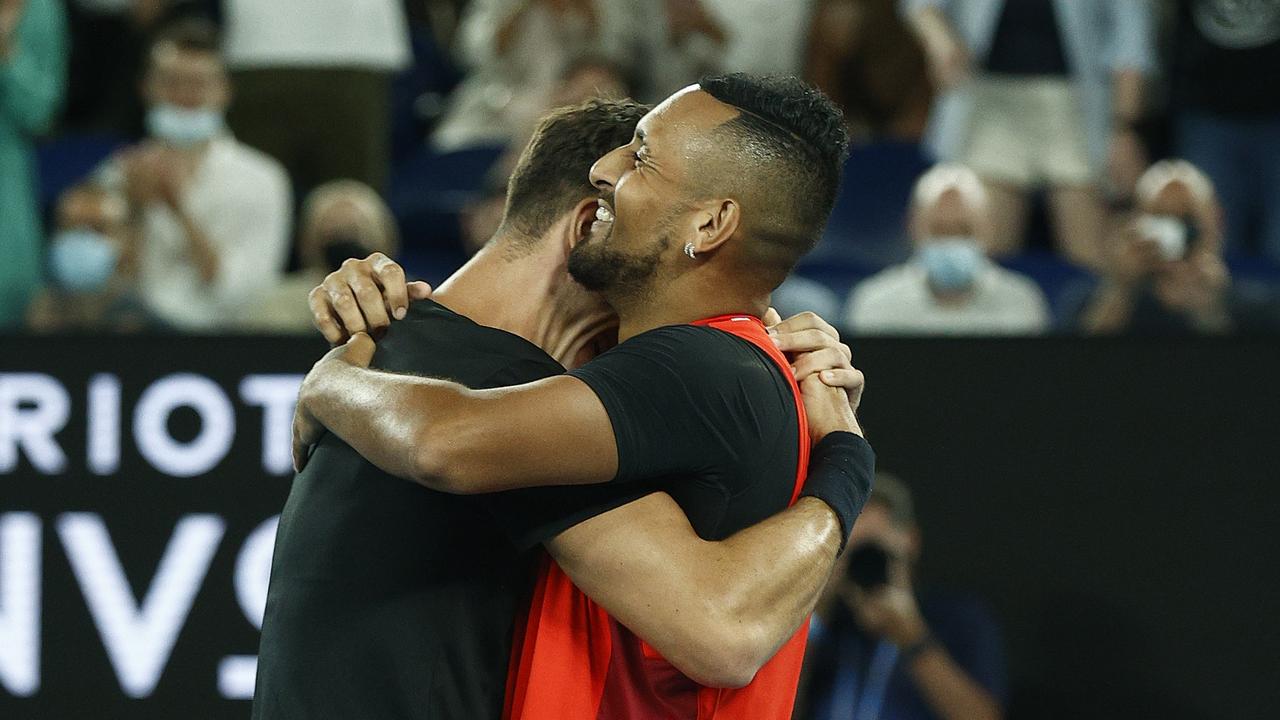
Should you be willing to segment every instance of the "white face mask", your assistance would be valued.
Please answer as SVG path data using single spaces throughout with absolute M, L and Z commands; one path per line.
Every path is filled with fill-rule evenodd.
M 186 147 L 210 140 L 222 130 L 224 121 L 223 113 L 213 108 L 186 109 L 167 104 L 159 104 L 149 110 L 145 119 L 149 133 L 155 137 L 177 146 Z
M 965 290 L 972 286 L 984 263 L 985 255 L 978 241 L 974 237 L 958 236 L 929 238 L 919 247 L 918 258 L 926 272 L 929 282 L 938 290 L 955 292 Z
M 106 236 L 91 229 L 78 228 L 61 231 L 53 238 L 48 251 L 48 267 L 53 280 L 62 287 L 73 292 L 87 293 L 99 291 L 105 287 L 114 273 L 119 255 L 118 247 Z

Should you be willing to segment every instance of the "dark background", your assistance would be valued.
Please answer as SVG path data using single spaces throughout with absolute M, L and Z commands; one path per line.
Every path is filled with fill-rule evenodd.
M 990 603 L 1003 623 L 1011 677 L 1011 718 L 1267 718 L 1280 708 L 1280 521 L 1279 451 L 1274 438 L 1280 406 L 1280 344 L 1261 340 L 856 340 L 855 361 L 869 376 L 862 417 L 883 466 L 914 487 L 924 537 L 923 582 L 976 592 Z M 44 525 L 42 688 L 33 698 L 17 700 L 0 689 L 0 718 L 245 718 L 249 703 L 219 699 L 216 678 L 221 657 L 254 653 L 257 634 L 236 603 L 232 580 L 235 560 L 248 533 L 281 508 L 289 478 L 265 475 L 261 465 L 262 410 L 239 403 L 238 383 L 248 373 L 304 372 L 322 349 L 317 343 L 263 339 L 3 339 L 0 372 L 45 372 L 59 379 L 72 395 L 71 421 L 59 438 L 69 457 L 68 473 L 55 477 L 36 474 L 23 460 L 15 474 L 0 476 L 0 511 L 35 511 Z M 53 526 L 59 513 L 86 509 L 102 514 L 136 595 L 144 591 L 180 515 L 208 511 L 225 517 L 227 530 L 155 692 L 143 701 L 124 698 Z M 195 478 L 167 478 L 149 467 L 131 446 L 131 412 L 141 391 L 154 380 L 176 371 L 201 373 L 219 382 L 238 409 L 234 451 L 212 474 Z M 123 382 L 122 467 L 116 476 L 95 477 L 84 470 L 84 386 L 97 372 L 116 372 Z M 171 417 L 174 436 L 190 437 L 192 419 L 180 410 Z

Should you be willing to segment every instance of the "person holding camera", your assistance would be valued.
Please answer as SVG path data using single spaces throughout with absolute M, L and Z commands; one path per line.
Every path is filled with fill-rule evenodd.
M 1007 686 L 1000 629 L 982 603 L 967 597 L 936 591 L 916 592 L 912 572 L 920 551 L 920 532 L 915 520 L 911 494 L 901 479 L 878 472 L 872 494 L 852 530 L 846 552 L 813 619 L 800 703 L 794 717 L 804 720 L 981 720 L 1002 718 Z
M 1080 323 L 1084 331 L 1091 334 L 1145 334 L 1224 333 L 1234 328 L 1229 292 L 1230 276 L 1222 258 L 1223 232 L 1222 212 L 1210 179 L 1194 165 L 1180 159 L 1156 163 L 1138 180 L 1136 213 L 1120 228 L 1103 281 L 1084 309 Z

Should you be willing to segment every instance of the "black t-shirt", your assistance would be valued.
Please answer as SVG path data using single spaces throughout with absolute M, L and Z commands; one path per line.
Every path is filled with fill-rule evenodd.
M 799 458 L 799 421 L 795 396 L 781 369 L 759 347 L 729 333 L 709 327 L 682 325 L 658 328 L 630 339 L 570 373 L 593 388 L 609 415 L 618 447 L 619 470 L 611 484 L 578 488 L 575 497 L 542 504 L 513 531 L 522 547 L 546 541 L 589 515 L 657 490 L 668 492 L 682 508 L 693 527 L 703 539 L 719 540 L 785 509 L 793 495 Z
M 986 70 L 992 73 L 1025 76 L 1066 76 L 1068 69 L 1052 0 L 1006 0 L 985 64 Z
M 433 720 L 483 720 L 500 717 L 515 619 L 532 588 L 534 555 L 515 548 L 505 534 L 504 512 L 529 513 L 544 519 L 563 516 L 553 506 L 559 497 L 573 498 L 572 487 L 523 492 L 520 503 L 496 501 L 501 496 L 463 497 L 436 492 L 380 471 L 335 436 L 327 434 L 295 481 L 279 523 L 260 652 L 253 718 L 429 718 Z M 395 323 L 379 345 L 372 365 L 389 371 L 452 379 L 477 388 L 511 386 L 563 373 L 563 368 L 539 348 L 514 335 L 477 324 L 431 301 L 414 303 L 405 320 Z M 586 501 L 570 507 L 578 521 L 596 513 Z
M 671 493 L 701 537 L 718 540 L 786 508 L 794 489 L 799 452 L 799 425 L 794 394 L 780 368 L 758 347 L 727 333 L 706 327 L 670 326 L 636 336 L 572 373 L 594 389 L 608 412 L 618 443 L 619 471 L 614 483 L 520 490 L 479 497 L 449 496 L 382 473 L 334 436 L 325 436 L 296 480 L 280 520 L 260 651 L 254 718 L 376 717 L 483 720 L 500 716 L 516 615 L 526 606 L 533 579 L 533 548 L 578 523 L 660 489 Z M 414 304 L 407 319 L 394 324 L 374 358 L 374 367 L 456 380 L 475 388 L 509 386 L 564 372 L 541 350 L 514 335 L 478 325 L 432 302 Z
M 1275 87 L 1280 74 L 1280 3 L 1264 2 L 1245 3 L 1223 0 L 1181 0 L 1171 82 L 1175 106 L 1221 114 L 1274 118 L 1280 114 L 1280 91 Z

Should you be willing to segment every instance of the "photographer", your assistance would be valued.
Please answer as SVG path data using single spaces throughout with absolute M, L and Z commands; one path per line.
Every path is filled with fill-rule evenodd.
M 852 530 L 848 547 L 821 606 L 812 621 L 804 687 L 795 717 L 816 720 L 994 719 L 1003 717 L 1006 681 L 1002 647 L 996 622 L 981 604 L 972 599 L 935 591 L 916 593 L 911 573 L 920 551 L 920 532 L 915 522 L 912 499 L 906 486 L 894 476 L 877 474 L 874 491 Z
M 1080 325 L 1088 334 L 1210 334 L 1227 332 L 1233 328 L 1230 276 L 1222 258 L 1222 212 L 1210 180 L 1196 167 L 1182 160 L 1158 162 L 1143 175 L 1137 186 L 1137 213 L 1123 226 L 1111 248 L 1112 255 L 1102 283 L 1083 310 Z

